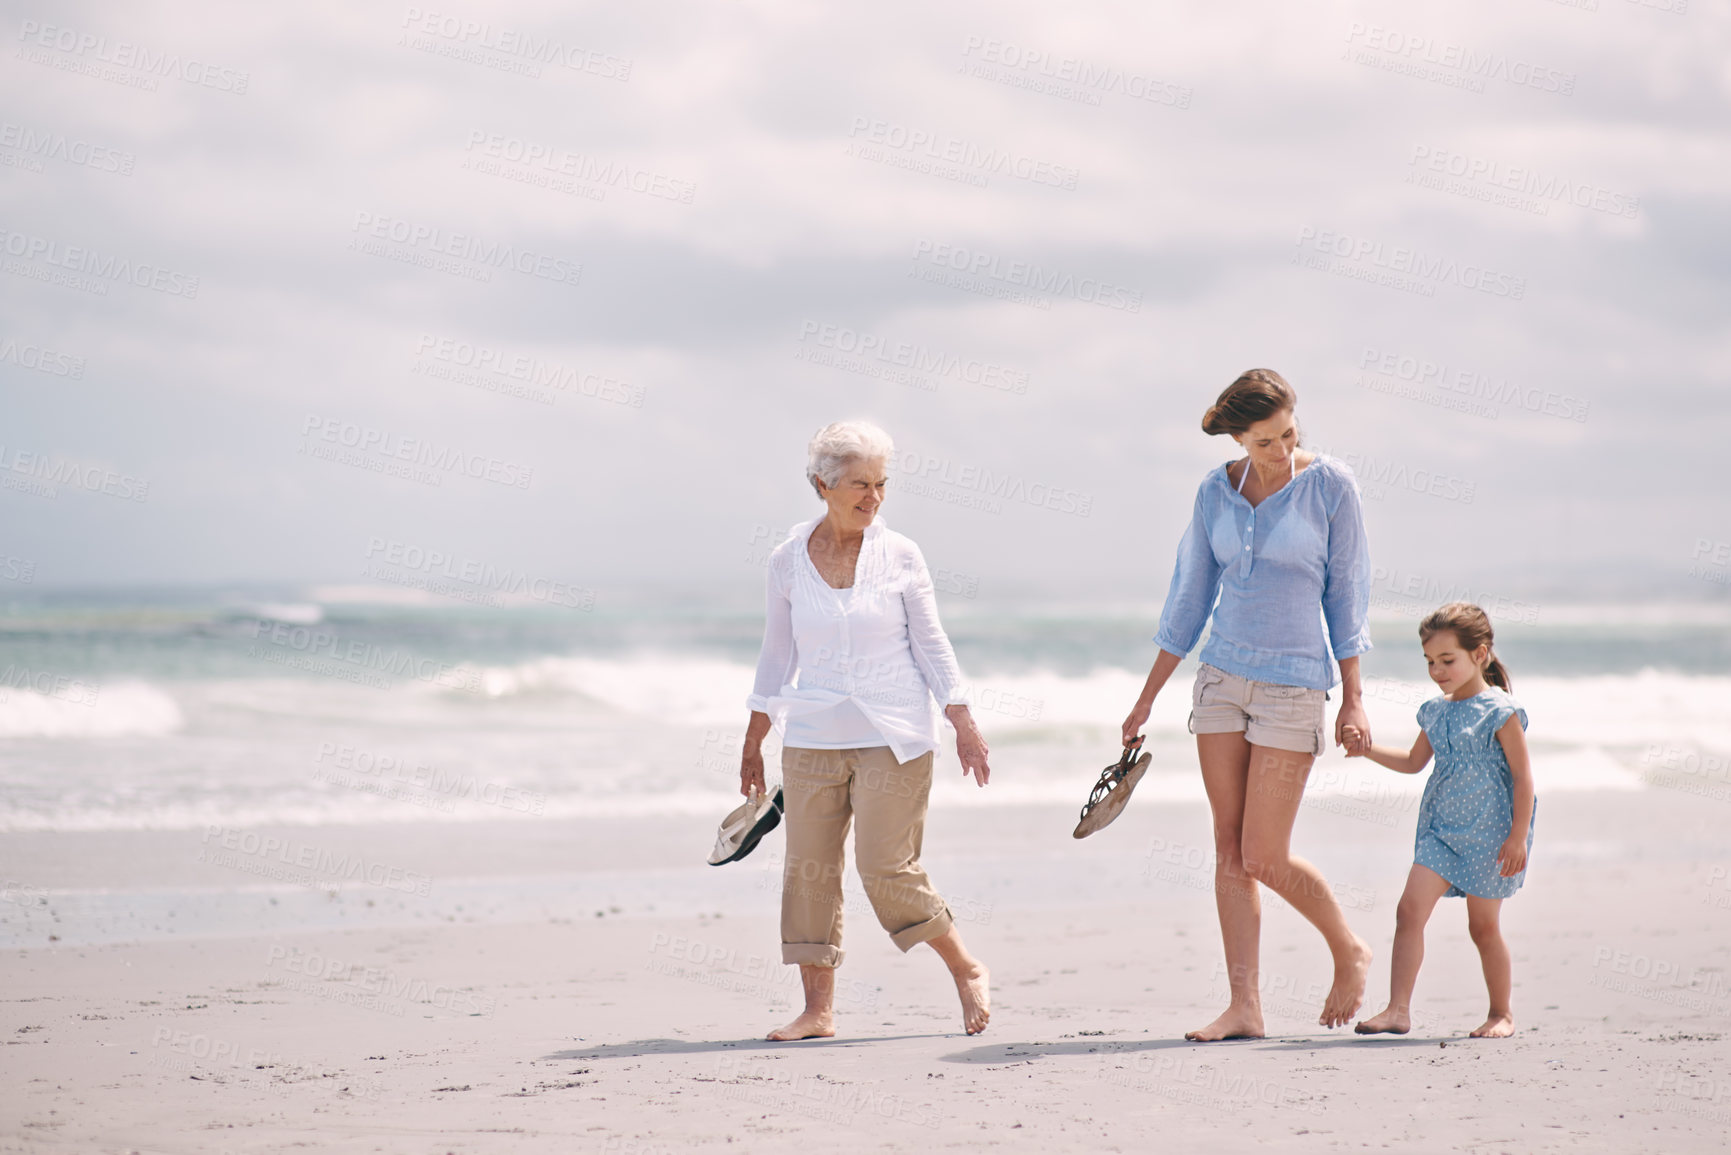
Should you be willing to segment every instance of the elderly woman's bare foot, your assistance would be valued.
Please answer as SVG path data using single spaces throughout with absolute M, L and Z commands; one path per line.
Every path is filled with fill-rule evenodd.
M 1345 960 L 1336 960 L 1334 981 L 1318 1021 L 1326 1027 L 1344 1026 L 1362 1005 L 1372 952 L 1366 943 L 1354 936 L 1352 952 Z
M 833 1037 L 835 1033 L 833 1012 L 807 1010 L 786 1026 L 770 1032 L 766 1037 L 769 1041 L 790 1041 L 810 1038 Z
M 1506 1013 L 1492 1012 L 1485 1023 L 1471 1032 L 1469 1037 L 1478 1038 L 1503 1038 L 1512 1036 L 1514 1029 L 1512 1015 Z
M 989 970 L 975 960 L 971 967 L 953 973 L 961 1003 L 965 1030 L 968 1035 L 978 1034 L 985 1030 L 990 1018 L 989 997 Z
M 1259 1008 L 1244 1008 L 1232 1006 L 1218 1018 L 1203 1028 L 1185 1033 L 1185 1040 L 1209 1042 L 1233 1039 L 1265 1037 L 1265 1024 Z
M 1411 1030 L 1410 1013 L 1389 1007 L 1377 1015 L 1356 1024 L 1355 1032 L 1361 1034 L 1391 1033 L 1396 1034 L 1406 1034 Z

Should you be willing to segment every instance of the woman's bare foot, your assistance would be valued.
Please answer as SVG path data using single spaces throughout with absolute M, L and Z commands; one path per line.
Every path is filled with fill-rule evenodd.
M 961 1001 L 965 1029 L 968 1036 L 984 1032 L 990 1019 L 989 998 L 989 970 L 976 960 L 971 968 L 953 974 Z
M 964 1027 L 968 1035 L 978 1034 L 985 1029 L 990 1017 L 989 974 L 988 969 L 967 951 L 958 931 L 952 923 L 941 935 L 926 941 L 940 955 L 955 981 L 962 1006 Z
M 1259 1008 L 1243 1008 L 1231 1006 L 1223 1014 L 1203 1028 L 1185 1033 L 1185 1040 L 1209 1042 L 1236 1039 L 1265 1037 L 1265 1024 Z
M 1485 1023 L 1471 1032 L 1470 1037 L 1477 1038 L 1503 1038 L 1512 1036 L 1514 1029 L 1512 1014 L 1492 1012 Z
M 1345 960 L 1337 960 L 1333 984 L 1326 998 L 1319 1022 L 1326 1027 L 1344 1026 L 1362 1005 L 1372 952 L 1366 943 L 1354 936 L 1353 954 Z
M 769 1041 L 790 1041 L 809 1038 L 833 1037 L 835 1033 L 833 1012 L 807 1010 L 788 1025 L 770 1032 L 766 1037 Z
M 1411 1030 L 1410 1014 L 1406 1011 L 1397 1010 L 1391 1006 L 1377 1015 L 1356 1024 L 1355 1031 L 1360 1034 L 1375 1034 L 1379 1033 L 1406 1034 Z

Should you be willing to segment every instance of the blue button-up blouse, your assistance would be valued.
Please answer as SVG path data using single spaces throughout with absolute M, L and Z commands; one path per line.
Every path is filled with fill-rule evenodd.
M 1253 681 L 1327 689 L 1339 682 L 1336 662 L 1371 650 L 1368 628 L 1370 565 L 1359 490 L 1351 468 L 1337 459 L 1320 454 L 1290 481 L 1255 507 L 1230 484 L 1224 464 L 1208 473 L 1198 490 L 1191 522 L 1178 548 L 1177 561 L 1154 640 L 1162 649 L 1182 657 L 1190 653 L 1212 612 L 1213 626 L 1199 660 Z

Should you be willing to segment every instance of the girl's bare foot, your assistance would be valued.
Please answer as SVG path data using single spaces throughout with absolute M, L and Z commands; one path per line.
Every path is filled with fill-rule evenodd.
M 1265 1037 L 1265 1024 L 1259 1008 L 1245 1008 L 1231 1006 L 1223 1014 L 1203 1028 L 1185 1033 L 1185 1040 L 1209 1042 L 1236 1039 Z
M 1512 1014 L 1492 1012 L 1486 1022 L 1471 1032 L 1470 1037 L 1477 1038 L 1503 1038 L 1512 1036 L 1514 1029 Z
M 1406 1011 L 1397 1010 L 1391 1006 L 1377 1015 L 1356 1024 L 1355 1031 L 1360 1034 L 1375 1034 L 1380 1033 L 1407 1034 L 1411 1028 L 1410 1014 Z
M 990 1017 L 989 1000 L 989 970 L 976 960 L 970 968 L 953 974 L 961 1001 L 965 1030 L 968 1035 L 978 1034 L 985 1030 Z
M 1372 960 L 1372 951 L 1362 940 L 1354 936 L 1353 952 L 1345 961 L 1337 960 L 1333 984 L 1327 997 L 1319 1022 L 1326 1027 L 1344 1026 L 1362 1005 L 1369 965 Z
M 789 1041 L 810 1038 L 833 1037 L 835 1033 L 833 1012 L 807 1010 L 788 1025 L 770 1032 L 766 1037 L 769 1041 Z

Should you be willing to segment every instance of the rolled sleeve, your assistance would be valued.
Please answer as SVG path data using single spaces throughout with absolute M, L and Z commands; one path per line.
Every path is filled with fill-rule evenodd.
M 1194 648 L 1214 606 L 1222 580 L 1222 569 L 1214 555 L 1203 503 L 1203 494 L 1199 490 L 1193 512 L 1193 518 L 1179 545 L 1173 574 L 1154 640 L 1159 647 L 1182 658 Z
M 933 695 L 941 705 L 971 705 L 971 692 L 964 682 L 951 644 L 939 620 L 936 604 L 934 585 L 922 554 L 915 546 L 908 560 L 909 579 L 902 595 L 907 622 L 908 640 L 912 655 Z
M 1370 570 L 1368 539 L 1364 526 L 1362 502 L 1356 481 L 1350 472 L 1343 469 L 1337 500 L 1328 519 L 1328 549 L 1322 603 L 1333 655 L 1337 661 L 1359 656 L 1372 648 L 1368 625 Z

